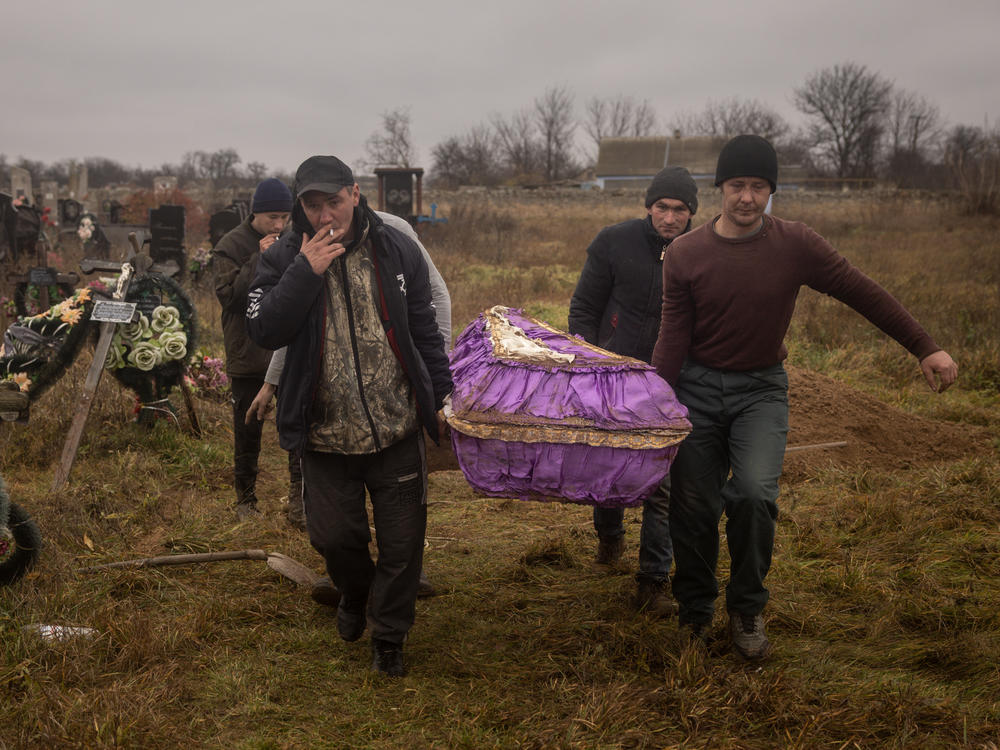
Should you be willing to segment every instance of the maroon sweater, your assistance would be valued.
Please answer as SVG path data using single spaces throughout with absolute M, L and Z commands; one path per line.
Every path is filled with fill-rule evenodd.
M 714 232 L 715 220 L 672 241 L 663 265 L 664 291 L 661 326 L 651 361 L 659 374 L 674 385 L 686 356 L 704 366 L 727 371 L 749 371 L 776 365 L 788 356 L 783 342 L 802 284 L 832 296 L 859 312 L 921 360 L 941 348 L 892 295 L 838 254 L 828 242 L 804 224 L 765 216 L 762 230 L 748 238 L 726 239 Z

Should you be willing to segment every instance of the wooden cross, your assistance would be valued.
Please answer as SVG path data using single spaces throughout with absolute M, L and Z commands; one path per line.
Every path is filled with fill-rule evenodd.
M 67 435 L 61 458 L 53 480 L 52 490 L 60 490 L 65 486 L 72 468 L 82 435 L 105 364 L 117 323 L 113 322 L 101 322 L 100 331 L 92 362 L 86 378 L 72 423 Z M 120 266 L 121 273 L 112 299 L 118 301 L 124 301 L 133 273 L 133 266 L 127 261 Z M 137 244 L 134 233 L 129 238 L 135 248 Z

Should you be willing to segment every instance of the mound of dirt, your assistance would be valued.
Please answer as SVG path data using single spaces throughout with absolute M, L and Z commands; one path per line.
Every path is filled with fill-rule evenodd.
M 788 366 L 790 414 L 789 447 L 841 441 L 847 441 L 847 446 L 830 449 L 806 450 L 787 453 L 785 461 L 785 478 L 805 473 L 820 466 L 862 466 L 885 470 L 895 470 L 942 460 L 953 460 L 988 449 L 989 433 L 982 428 L 930 419 L 902 412 L 870 396 L 821 374 Z
M 823 466 L 857 466 L 885 470 L 895 470 L 942 460 L 953 460 L 989 449 L 989 434 L 985 429 L 911 415 L 887 405 L 870 396 L 821 374 L 788 366 L 790 385 L 790 418 L 789 447 L 846 441 L 845 447 L 788 452 L 785 461 L 785 479 L 801 477 Z M 427 457 L 430 471 L 459 469 L 449 442 L 439 447 L 427 441 Z

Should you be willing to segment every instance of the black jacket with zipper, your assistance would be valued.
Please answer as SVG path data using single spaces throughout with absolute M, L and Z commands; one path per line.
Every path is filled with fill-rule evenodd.
M 662 301 L 662 258 L 670 242 L 657 234 L 648 215 L 645 219 L 633 219 L 603 228 L 588 247 L 586 261 L 570 303 L 569 316 L 569 331 L 602 348 L 649 363 L 659 330 Z M 690 230 L 690 222 L 684 231 Z
M 277 428 L 282 449 L 302 453 L 309 428 L 308 413 L 322 368 L 326 320 L 325 275 L 316 274 L 300 250 L 304 233 L 314 231 L 297 202 L 292 213 L 292 229 L 261 255 L 249 295 L 247 326 L 250 338 L 262 347 L 273 350 L 287 345 L 286 359 L 278 390 Z M 447 356 L 431 303 L 428 268 L 418 247 L 397 229 L 384 225 L 363 199 L 354 212 L 355 229 L 367 221 L 376 269 L 376 296 L 380 299 L 383 323 L 390 344 L 414 388 L 421 423 L 435 442 L 439 441 L 436 413 L 452 386 Z

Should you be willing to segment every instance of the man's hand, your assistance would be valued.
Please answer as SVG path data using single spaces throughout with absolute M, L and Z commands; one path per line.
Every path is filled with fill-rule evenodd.
M 276 387 L 271 384 L 265 383 L 258 392 L 247 411 L 245 419 L 246 424 L 251 424 L 253 419 L 260 421 L 264 421 L 272 407 L 271 403 Z
M 314 272 L 318 275 L 323 275 L 334 259 L 345 252 L 345 246 L 341 243 L 345 232 L 341 231 L 335 235 L 331 234 L 331 225 L 322 225 L 315 235 L 311 237 L 307 234 L 303 234 L 302 245 L 300 251 L 308 260 Z
M 264 252 L 278 239 L 279 235 L 278 233 L 271 233 L 263 236 L 259 242 L 259 246 L 260 252 Z
M 937 392 L 943 392 L 957 380 L 958 369 L 957 365 L 945 351 L 941 350 L 926 357 L 920 361 L 920 366 L 926 380 L 931 389 Z
M 437 411 L 436 415 L 439 441 L 443 441 L 450 438 L 450 428 L 444 415 L 444 409 Z

